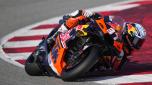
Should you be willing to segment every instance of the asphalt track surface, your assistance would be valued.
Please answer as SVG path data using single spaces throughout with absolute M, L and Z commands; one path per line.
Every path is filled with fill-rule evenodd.
M 68 13 L 77 9 L 91 8 L 97 6 L 99 6 L 115 2 L 122 1 L 122 0 L 79 0 L 0 0 L 0 38 L 18 29 L 23 27 L 43 20 L 61 15 Z M 29 76 L 25 73 L 24 69 L 17 67 L 4 61 L 0 59 L 0 85 L 95 85 L 97 84 L 88 81 L 84 82 L 64 82 L 61 80 L 57 78 L 47 77 L 42 76 L 34 77 Z

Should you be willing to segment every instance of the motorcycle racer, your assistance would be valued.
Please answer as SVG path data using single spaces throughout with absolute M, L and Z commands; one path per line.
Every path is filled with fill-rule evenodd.
M 129 58 L 126 56 L 129 56 L 134 49 L 140 49 L 141 46 L 145 39 L 146 33 L 145 29 L 139 24 L 137 23 L 127 22 L 123 22 L 119 17 L 115 16 L 107 16 L 99 15 L 98 13 L 94 13 L 89 11 L 82 10 L 78 10 L 70 14 L 64 16 L 62 17 L 64 18 L 59 21 L 60 25 L 57 29 L 53 29 L 46 38 L 45 38 L 40 42 L 38 46 L 27 59 L 25 63 L 25 71 L 30 75 L 34 75 L 32 76 L 39 75 L 56 76 L 61 78 L 66 81 L 73 80 L 86 73 L 86 72 L 97 71 L 107 71 L 109 70 L 113 72 L 114 71 L 119 71 L 123 65 L 125 63 L 126 63 Z
M 145 41 L 146 33 L 145 29 L 139 24 L 137 23 L 128 22 L 123 24 L 123 28 L 121 28 L 118 26 L 119 27 L 115 29 L 115 33 L 116 32 L 115 34 L 119 37 L 117 37 L 116 41 L 114 38 L 114 42 L 113 44 L 116 49 L 118 53 L 117 60 L 114 65 L 115 66 L 113 66 L 116 70 L 121 68 L 121 64 L 120 66 L 121 61 L 124 56 L 129 56 L 133 50 L 138 49 L 140 49 L 144 41 Z M 116 30 L 117 29 L 122 29 L 120 30 Z M 119 34 L 121 36 L 118 36 Z
M 94 13 L 90 11 L 84 10 L 77 10 L 67 15 L 65 15 L 62 17 L 64 18 L 59 21 L 60 26 L 61 25 L 59 29 L 55 32 L 53 36 L 49 37 L 49 35 L 47 41 L 48 47 L 52 46 L 55 42 L 56 37 L 60 31 L 61 32 L 63 33 L 75 27 L 80 24 L 84 24 L 88 22 L 92 18 L 96 18 L 94 19 L 100 18 L 102 17 L 106 23 L 107 28 L 108 26 L 107 32 L 113 40 L 113 42 L 112 44 L 115 49 L 116 54 L 117 58 L 114 62 L 113 66 L 115 70 L 116 70 L 120 69 L 121 65 L 121 61 L 123 58 L 125 56 L 130 54 L 131 50 L 135 49 L 139 49 L 141 46 L 143 41 L 144 41 L 146 34 L 144 29 L 140 24 L 136 23 L 123 23 L 123 26 L 121 26 L 117 23 L 113 23 L 113 20 L 114 16 L 104 16 L 97 14 L 99 13 Z M 38 48 L 41 50 L 39 50 L 40 52 L 43 51 L 43 48 Z M 122 37 L 118 36 L 121 35 L 122 35 Z

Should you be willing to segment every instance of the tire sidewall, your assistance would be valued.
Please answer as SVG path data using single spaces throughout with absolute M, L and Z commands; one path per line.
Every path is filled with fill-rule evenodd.
M 87 48 L 84 52 L 87 50 L 88 51 L 89 50 L 90 51 L 87 57 L 85 55 L 86 58 L 79 63 L 79 65 L 78 65 L 74 68 L 67 72 L 64 70 L 63 70 L 61 74 L 61 78 L 65 81 L 70 81 L 75 79 L 81 76 L 87 72 L 94 66 L 97 61 L 99 57 L 99 47 L 95 46 L 93 46 L 88 48 Z

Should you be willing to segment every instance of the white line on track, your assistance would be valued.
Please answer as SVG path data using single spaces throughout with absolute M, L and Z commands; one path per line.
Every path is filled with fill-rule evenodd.
M 26 52 L 24 53 L 14 53 L 16 54 L 12 53 L 8 53 L 9 58 L 20 56 L 24 56 L 25 58 L 22 59 L 27 59 L 27 57 L 33 52 Z
M 40 35 L 44 35 L 48 34 L 53 30 L 51 29 L 40 29 L 38 30 L 29 30 L 26 32 L 24 32 L 18 35 L 18 36 L 22 36 L 20 37 L 25 36 L 29 36 Z
M 8 53 L 9 58 L 8 56 L 8 58 L 12 60 L 22 60 L 23 59 L 24 60 L 28 58 L 31 53 L 31 52 L 27 53 L 18 53 L 14 54 L 12 53 Z
M 108 5 L 103 7 L 99 7 L 91 9 L 90 8 L 91 11 L 95 10 L 97 12 L 99 12 L 99 10 L 102 11 L 119 11 L 127 9 L 132 8 L 139 6 L 138 4 L 129 4 L 125 5 L 119 5 L 121 6 L 115 5 L 117 6 L 113 5 Z M 96 9 L 97 9 L 98 10 L 96 10 Z
M 25 32 L 29 31 L 30 29 L 36 27 L 40 25 L 45 24 L 57 23 L 58 21 L 61 17 L 56 17 L 54 18 L 53 18 L 39 22 L 36 23 L 25 27 L 15 31 L 7 35 L 0 39 L 0 45 L 1 45 L 5 44 L 8 40 L 15 36 L 17 36 L 21 35 L 22 37 L 21 33 L 22 35 L 24 33 L 26 36 Z M 38 33 L 37 32 L 37 34 L 38 34 Z
M 138 4 L 125 4 L 128 3 L 139 1 L 144 1 L 142 0 L 127 0 L 125 1 L 119 2 L 106 5 L 96 7 L 87 9 L 88 10 L 96 12 L 105 11 L 119 11 L 131 8 L 139 6 Z M 123 5 L 124 4 L 126 5 Z
M 26 47 L 31 47 L 36 46 L 42 41 L 40 40 L 30 40 L 26 41 L 17 41 L 13 42 L 15 41 L 10 42 L 6 42 L 3 46 L 5 48 L 13 48 Z
M 134 75 L 120 76 L 110 76 L 97 78 L 94 80 L 98 80 L 100 81 L 95 81 L 96 83 L 105 84 L 117 84 L 130 83 L 135 83 L 139 82 L 137 83 L 142 82 L 152 82 L 152 74 L 145 74 L 143 75 Z
M 8 62 L 14 65 L 19 67 L 24 68 L 24 65 L 21 64 L 13 60 L 12 61 L 9 57 L 11 56 L 9 56 L 2 50 L 2 46 L 0 44 L 0 58 L 6 61 L 7 62 Z

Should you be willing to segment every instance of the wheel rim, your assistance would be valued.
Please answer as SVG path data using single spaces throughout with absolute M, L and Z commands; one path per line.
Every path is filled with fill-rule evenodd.
M 68 57 L 66 61 L 67 62 L 67 66 L 65 68 L 66 71 L 70 70 L 74 68 L 80 64 L 82 61 L 83 63 L 83 61 L 87 56 L 89 53 L 89 51 L 84 51 L 83 53 L 78 56 L 77 55 L 73 55 L 76 54 L 76 52 L 72 55 L 70 56 L 71 55 L 66 56 Z

